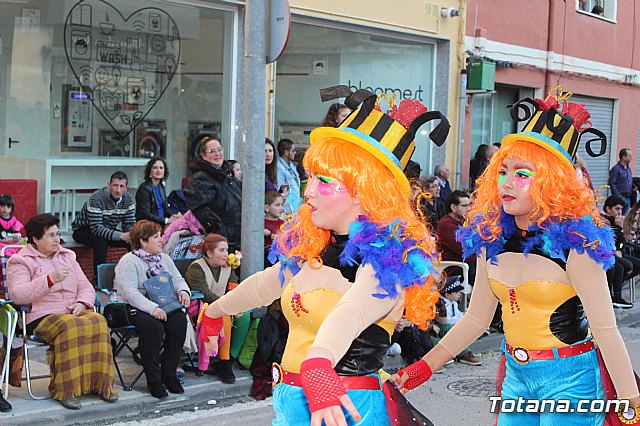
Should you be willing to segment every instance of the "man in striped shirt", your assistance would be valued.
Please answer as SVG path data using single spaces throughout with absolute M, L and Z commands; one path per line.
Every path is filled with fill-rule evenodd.
M 74 241 L 93 248 L 93 260 L 94 276 L 97 276 L 97 266 L 106 262 L 108 246 L 124 247 L 129 248 L 130 239 L 129 232 L 135 223 L 135 207 L 133 197 L 127 191 L 128 178 L 124 172 L 120 171 L 112 173 L 108 186 L 96 191 L 84 205 L 81 211 L 72 224 Z

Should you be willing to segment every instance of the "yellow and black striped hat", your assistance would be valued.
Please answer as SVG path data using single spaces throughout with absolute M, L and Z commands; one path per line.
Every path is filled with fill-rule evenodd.
M 389 97 L 384 95 L 377 96 L 364 88 L 353 93 L 348 86 L 337 86 L 321 90 L 321 97 L 324 101 L 346 96 L 345 102 L 353 111 L 341 124 L 339 128 L 321 127 L 312 130 L 309 143 L 314 144 L 330 138 L 337 138 L 354 144 L 369 152 L 386 166 L 404 189 L 407 197 L 410 197 L 410 188 L 408 180 L 403 172 L 415 149 L 414 137 L 417 130 L 424 124 L 432 120 L 440 120 L 439 124 L 430 133 L 429 138 L 439 146 L 445 142 L 450 126 L 448 120 L 439 111 L 429 111 L 418 101 L 401 101 L 399 106 L 395 106 L 395 96 Z M 388 115 L 380 109 L 380 99 L 385 97 L 391 111 Z
M 522 132 L 506 135 L 502 140 L 502 144 L 506 145 L 518 141 L 527 141 L 538 145 L 548 150 L 567 165 L 572 166 L 578 147 L 583 135 L 589 133 L 597 136 L 586 141 L 585 150 L 590 156 L 595 157 L 605 154 L 606 148 L 606 136 L 598 130 L 591 128 L 590 115 L 583 105 L 566 101 L 573 93 L 562 93 L 562 85 L 550 90 L 548 97 L 544 100 L 538 99 L 533 100 L 529 98 L 523 99 L 511 106 L 511 116 L 517 122 L 528 120 Z M 599 153 L 594 153 L 590 144 L 596 140 L 601 142 Z M 558 112 L 561 100 L 563 104 L 562 112 Z

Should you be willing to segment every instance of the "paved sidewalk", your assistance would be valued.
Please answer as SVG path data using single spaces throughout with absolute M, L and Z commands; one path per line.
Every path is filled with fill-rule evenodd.
M 184 395 L 173 395 L 162 401 L 150 396 L 146 389 L 146 383 L 144 375 L 131 392 L 124 392 L 117 380 L 116 390 L 120 393 L 120 400 L 114 404 L 105 403 L 98 396 L 85 396 L 81 398 L 83 409 L 74 411 L 66 409 L 57 402 L 50 400 L 34 400 L 29 397 L 25 381 L 21 388 L 10 387 L 8 400 L 14 406 L 11 413 L 0 413 L 0 425 L 41 425 L 108 424 L 151 415 L 162 415 L 181 410 L 198 408 L 203 409 L 253 399 L 248 396 L 252 380 L 250 373 L 234 368 L 238 380 L 234 385 L 223 384 L 214 376 L 196 377 L 194 373 L 188 371 L 183 379 L 185 391 Z M 492 334 L 480 339 L 471 346 L 472 351 L 482 356 L 484 362 L 482 368 L 454 365 L 454 369 L 467 378 L 459 384 L 460 389 L 452 389 L 456 394 L 463 395 L 471 391 L 468 387 L 481 387 L 476 392 L 488 392 L 496 384 L 491 383 L 503 334 Z M 626 310 L 616 309 L 616 316 L 621 327 L 640 323 L 640 301 L 634 308 Z M 31 352 L 33 357 L 32 368 L 34 374 L 48 374 L 48 368 L 45 361 L 45 349 L 41 347 Z M 135 364 L 129 354 L 123 354 L 118 359 L 126 377 L 134 377 L 141 367 Z M 38 395 L 47 395 L 48 378 L 34 380 L 34 392 Z M 401 367 L 400 356 L 386 358 L 385 369 L 392 371 Z M 482 398 L 478 407 L 478 411 L 486 412 L 486 398 Z M 432 381 L 434 386 L 441 380 L 438 373 Z M 419 403 L 430 404 L 436 403 L 437 399 Z

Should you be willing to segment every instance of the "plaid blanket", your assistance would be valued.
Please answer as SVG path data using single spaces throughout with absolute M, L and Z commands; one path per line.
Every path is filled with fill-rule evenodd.
M 34 334 L 48 342 L 47 357 L 51 373 L 49 388 L 49 395 L 56 400 L 67 399 L 90 393 L 99 394 L 106 398 L 115 393 L 113 389 L 114 369 L 111 344 L 108 329 L 105 318 L 101 315 L 90 311 L 86 311 L 80 316 L 58 313 L 47 315 L 34 330 Z

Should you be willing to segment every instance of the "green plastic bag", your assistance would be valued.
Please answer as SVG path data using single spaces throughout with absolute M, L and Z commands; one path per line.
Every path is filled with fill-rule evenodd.
M 248 370 L 251 364 L 258 345 L 257 338 L 257 332 L 258 326 L 260 319 L 252 319 L 247 336 L 237 359 L 240 364 Z

